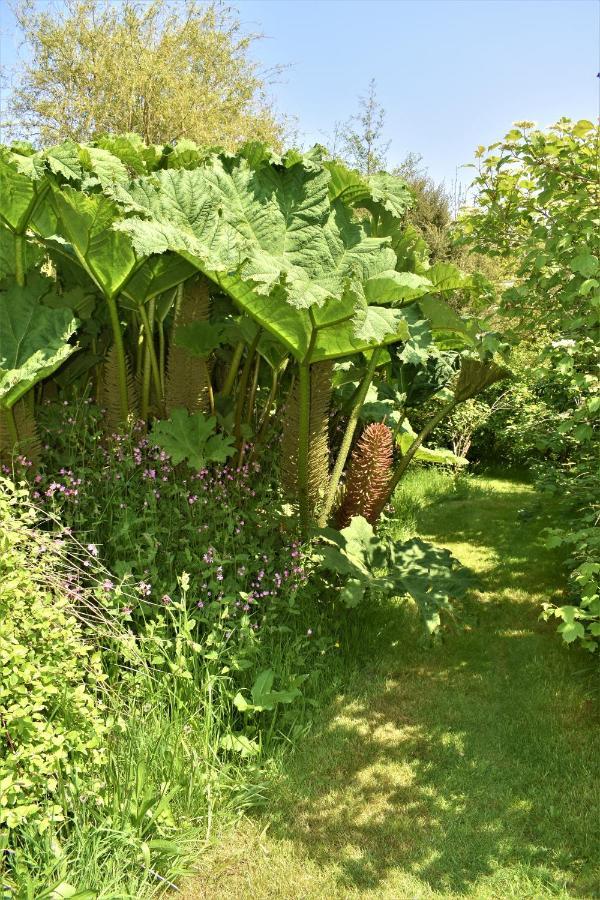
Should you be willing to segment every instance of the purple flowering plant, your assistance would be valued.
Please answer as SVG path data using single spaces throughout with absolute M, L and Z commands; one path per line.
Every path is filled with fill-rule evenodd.
M 48 404 L 41 419 L 45 449 L 41 469 L 27 474 L 35 503 L 57 515 L 112 575 L 103 580 L 102 593 L 108 603 L 110 597 L 134 631 L 147 633 L 148 624 L 173 634 L 181 626 L 181 600 L 185 596 L 185 625 L 190 638 L 212 660 L 228 661 L 233 653 L 243 669 L 262 654 L 261 645 L 287 629 L 309 657 L 317 654 L 312 607 L 311 562 L 299 535 L 289 526 L 275 472 L 267 454 L 237 466 L 233 460 L 194 471 L 183 465 L 174 465 L 166 451 L 154 445 L 141 422 L 133 422 L 120 432 L 102 435 L 102 411 L 93 403 L 75 400 L 67 404 Z M 121 594 L 112 587 L 125 582 L 129 588 Z M 181 574 L 186 572 L 186 590 L 181 590 Z

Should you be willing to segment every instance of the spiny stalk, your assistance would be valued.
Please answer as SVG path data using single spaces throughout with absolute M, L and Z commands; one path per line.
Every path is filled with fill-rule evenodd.
M 170 414 L 174 408 L 185 407 L 190 413 L 199 411 L 207 412 L 210 406 L 208 389 L 210 377 L 208 362 L 204 359 L 200 359 L 184 347 L 171 343 L 168 355 L 167 373 L 165 389 L 166 410 Z M 183 326 L 198 322 L 208 322 L 210 315 L 209 283 L 204 279 L 185 283 L 177 304 L 173 329 L 174 334 L 178 326 Z
M 127 420 L 127 416 L 123 420 L 120 389 L 121 379 L 121 370 L 117 346 L 113 343 L 102 367 L 98 393 L 101 406 L 106 410 L 105 423 L 111 431 L 117 431 Z M 128 358 L 124 357 L 126 391 L 132 412 L 137 410 L 136 387 L 130 371 Z
M 305 475 L 307 506 L 310 519 L 317 515 L 323 497 L 323 488 L 327 483 L 329 472 L 329 412 L 331 397 L 333 364 L 329 362 L 319 362 L 310 366 L 310 375 L 308 381 L 308 394 L 305 398 L 308 412 L 308 425 L 305 433 L 308 447 L 306 456 L 307 462 Z M 297 378 L 290 392 L 285 413 L 281 452 L 281 468 L 283 488 L 292 499 L 300 499 L 300 488 L 303 476 L 300 470 L 300 448 L 301 444 L 300 425 L 302 406 L 300 379 Z

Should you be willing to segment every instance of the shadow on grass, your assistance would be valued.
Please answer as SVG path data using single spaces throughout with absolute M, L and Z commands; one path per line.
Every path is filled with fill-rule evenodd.
M 458 548 L 467 544 L 487 594 L 471 596 L 467 611 L 479 615 L 477 628 L 458 629 L 435 649 L 419 648 L 415 618 L 402 605 L 382 604 L 354 625 L 359 637 L 348 691 L 334 703 L 330 714 L 297 755 L 274 803 L 278 810 L 269 833 L 294 842 L 320 866 L 337 866 L 341 889 L 377 890 L 394 869 L 410 873 L 437 891 L 465 894 L 481 879 L 503 869 L 524 871 L 534 890 L 577 897 L 600 897 L 593 870 L 599 847 L 597 801 L 593 780 L 599 744 L 590 721 L 595 713 L 576 671 L 591 664 L 576 653 L 568 653 L 550 628 L 538 622 L 540 596 L 557 586 L 559 561 L 536 545 L 540 529 L 551 523 L 551 509 L 525 520 L 517 512 L 536 503 L 531 491 L 518 488 L 505 494 L 483 489 L 455 501 L 444 500 L 418 513 L 421 535 Z
M 467 553 L 463 561 L 467 564 L 475 562 L 488 591 L 513 588 L 535 593 L 554 593 L 564 588 L 563 559 L 562 554 L 544 549 L 542 530 L 556 526 L 558 512 L 555 504 L 528 489 L 526 485 L 511 483 L 515 489 L 509 492 L 494 492 L 485 484 L 469 481 L 465 489 L 443 497 L 419 510 L 415 514 L 416 529 L 421 536 L 435 543 L 457 547 L 460 556 L 460 545 L 465 545 Z
M 409 653 L 390 666 L 389 651 L 386 677 L 362 670 L 368 691 L 355 688 L 334 705 L 329 722 L 322 727 L 296 761 L 271 833 L 303 844 L 306 852 L 321 865 L 336 863 L 348 888 L 375 889 L 395 867 L 413 873 L 435 890 L 463 893 L 479 879 L 500 867 L 526 867 L 530 877 L 557 889 L 564 887 L 564 872 L 572 879 L 580 875 L 590 892 L 575 896 L 593 896 L 590 871 L 598 846 L 593 837 L 596 824 L 593 776 L 596 745 L 589 728 L 590 707 L 554 681 L 571 676 L 558 665 L 549 671 L 542 660 L 544 635 L 511 633 L 500 627 L 488 635 L 491 647 L 474 654 L 467 635 L 430 653 Z

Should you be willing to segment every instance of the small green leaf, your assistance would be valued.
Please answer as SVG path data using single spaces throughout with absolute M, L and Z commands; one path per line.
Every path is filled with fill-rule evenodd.
M 223 749 L 238 753 L 244 758 L 258 754 L 260 752 L 260 748 L 256 742 L 251 740 L 242 734 L 238 734 L 230 733 L 220 738 L 220 745 Z
M 169 420 L 156 422 L 151 434 L 155 443 L 168 453 L 175 466 L 185 460 L 192 469 L 197 470 L 204 468 L 209 462 L 225 462 L 234 452 L 233 439 L 215 433 L 216 417 L 206 417 L 202 412 L 191 415 L 183 408 L 174 409 Z
M 588 120 L 582 119 L 577 122 L 573 128 L 573 134 L 578 137 L 584 137 L 590 131 L 594 129 L 594 124 Z
M 296 686 L 288 690 L 283 690 L 273 691 L 274 673 L 270 668 L 260 673 L 257 677 L 251 690 L 253 702 L 253 708 L 257 711 L 271 711 L 280 703 L 289 704 L 301 694 Z
M 141 851 L 143 860 L 145 865 L 149 868 L 151 864 L 151 854 L 149 846 L 146 842 L 142 842 L 140 849 Z
M 258 698 L 262 695 L 269 692 L 271 690 L 274 680 L 274 673 L 270 668 L 260 673 L 257 677 L 251 691 L 253 699 L 258 704 Z
M 222 344 L 224 336 L 224 326 L 207 322 L 197 321 L 186 325 L 181 325 L 176 328 L 173 338 L 175 345 L 186 348 L 194 355 L 204 359 Z
M 564 641 L 570 644 L 578 638 L 585 638 L 585 629 L 581 622 L 575 621 L 569 621 L 559 625 L 557 631 L 561 633 Z
M 51 900 L 94 900 L 97 896 L 96 891 L 86 890 L 81 891 L 66 881 L 63 881 L 42 896 Z
M 587 296 L 590 292 L 596 289 L 600 284 L 598 280 L 594 278 L 588 278 L 584 281 L 583 281 L 579 287 L 578 293 L 583 296 Z
M 242 692 L 238 692 L 235 696 L 233 700 L 233 704 L 239 711 L 244 712 L 250 710 L 251 706 L 241 693 Z
M 570 266 L 571 270 L 588 278 L 597 274 L 600 268 L 600 263 L 597 257 L 586 250 L 586 251 L 580 253 L 572 259 Z

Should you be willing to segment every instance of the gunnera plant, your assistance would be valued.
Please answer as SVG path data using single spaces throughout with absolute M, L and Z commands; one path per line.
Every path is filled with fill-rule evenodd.
M 370 524 L 374 525 L 388 499 L 393 459 L 393 434 L 391 429 L 383 423 L 372 423 L 365 428 L 353 451 L 347 476 L 343 500 L 336 516 L 336 521 L 339 528 L 346 527 L 354 516 L 363 516 Z

